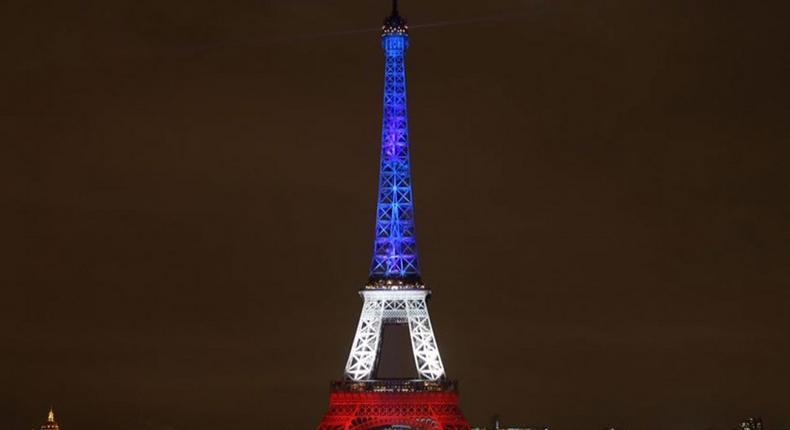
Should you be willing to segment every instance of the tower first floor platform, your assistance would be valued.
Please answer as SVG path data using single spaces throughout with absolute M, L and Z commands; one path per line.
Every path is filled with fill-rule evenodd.
M 471 430 L 460 408 L 456 381 L 396 380 L 353 381 L 345 380 L 332 383 L 329 409 L 317 430 L 368 430 L 388 428 L 392 426 L 417 430 Z

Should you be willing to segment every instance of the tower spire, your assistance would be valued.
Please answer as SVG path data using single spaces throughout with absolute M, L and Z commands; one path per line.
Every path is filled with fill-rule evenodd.
M 392 9 L 391 14 L 384 19 L 383 30 L 383 35 L 385 36 L 392 33 L 407 33 L 407 25 L 405 18 L 401 17 L 399 13 L 398 6 L 398 0 L 393 0 Z
M 409 137 L 406 86 L 405 53 L 408 46 L 407 21 L 399 15 L 397 0 L 393 0 L 392 14 L 385 19 L 382 31 L 382 45 L 385 55 L 384 88 L 379 186 L 373 256 L 367 289 L 423 289 L 421 280 L 414 223 L 414 214 L 409 149 Z

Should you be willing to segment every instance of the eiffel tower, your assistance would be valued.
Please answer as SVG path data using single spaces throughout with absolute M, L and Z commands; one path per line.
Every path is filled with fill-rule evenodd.
M 345 379 L 332 383 L 329 409 L 317 430 L 415 429 L 420 430 L 469 430 L 469 425 L 460 410 L 456 381 L 447 379 L 428 311 L 427 301 L 431 294 L 421 280 L 414 223 L 414 209 L 410 165 L 405 63 L 405 55 L 409 42 L 406 20 L 399 14 L 397 0 L 394 0 L 392 12 L 383 22 L 381 41 L 385 56 L 384 93 L 379 186 L 373 256 L 368 282 L 360 291 L 363 306 L 345 370 Z M 408 325 L 417 379 L 376 379 L 384 325 Z

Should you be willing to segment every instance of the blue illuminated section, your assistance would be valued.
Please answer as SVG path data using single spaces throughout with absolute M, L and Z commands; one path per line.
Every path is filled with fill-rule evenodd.
M 409 43 L 405 20 L 399 16 L 395 8 L 392 15 L 385 20 L 381 42 L 385 53 L 385 77 L 379 187 L 374 249 L 369 282 L 367 288 L 423 288 L 420 275 L 414 220 L 413 194 L 410 168 L 405 66 L 405 53 Z

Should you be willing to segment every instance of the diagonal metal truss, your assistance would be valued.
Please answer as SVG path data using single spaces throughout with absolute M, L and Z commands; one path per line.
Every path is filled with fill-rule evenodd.
M 372 291 L 364 290 L 360 293 L 364 300 L 363 308 L 347 363 L 345 373 L 347 378 L 355 381 L 370 380 L 375 374 L 381 339 L 381 332 L 384 324 L 408 324 L 415 365 L 421 379 L 436 380 L 445 377 L 445 372 L 431 323 L 426 301 L 431 291 L 422 290 Z
M 405 300 L 406 310 L 412 346 L 416 367 L 420 376 L 423 378 L 431 380 L 437 380 L 445 376 L 444 369 L 428 312 L 425 297 L 418 299 L 409 299 Z
M 382 327 L 384 320 L 384 309 L 386 304 L 386 300 L 368 300 L 366 297 L 363 307 L 349 357 L 346 366 L 345 374 L 349 379 L 356 380 L 370 379 L 375 370 L 379 349 Z
M 386 27 L 381 41 L 385 52 L 385 76 L 379 187 L 375 236 L 373 256 L 370 272 L 371 280 L 394 277 L 419 279 L 419 266 L 414 221 L 413 197 L 409 155 L 409 140 L 406 92 L 405 52 L 409 44 L 404 23 L 402 28 L 398 26 Z

